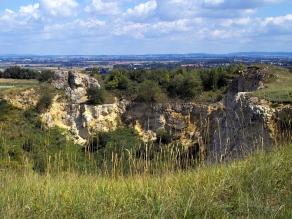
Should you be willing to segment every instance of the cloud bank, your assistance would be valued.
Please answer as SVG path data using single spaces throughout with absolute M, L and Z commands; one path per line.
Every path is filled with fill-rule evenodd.
M 249 51 L 253 50 L 270 51 L 280 50 L 287 51 L 292 50 L 292 12 L 288 13 L 270 16 L 268 12 L 258 16 L 258 11 L 265 11 L 265 7 L 278 6 L 284 6 L 288 2 L 284 0 L 165 0 L 93 0 L 89 1 L 65 0 L 40 0 L 28 5 L 19 5 L 19 10 L 12 10 L 8 8 L 0 12 L 0 44 L 2 53 L 25 53 L 76 54 L 129 54 L 181 52 L 212 52 Z

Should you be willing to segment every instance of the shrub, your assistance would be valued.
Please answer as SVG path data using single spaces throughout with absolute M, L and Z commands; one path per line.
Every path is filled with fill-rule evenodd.
M 108 133 L 102 132 L 90 138 L 87 144 L 86 149 L 87 151 L 91 152 L 95 152 L 102 149 L 106 148 L 107 143 L 110 138 L 110 134 Z
M 120 128 L 116 130 L 111 132 L 101 132 L 96 135 L 90 139 L 88 144 L 89 148 L 91 148 L 90 152 L 94 152 L 98 151 L 101 154 L 106 154 L 111 156 L 112 153 L 122 154 L 120 153 L 124 152 L 122 151 L 135 149 L 139 147 L 141 143 L 141 141 L 134 129 L 128 128 Z
M 191 99 L 199 95 L 200 94 L 202 89 L 201 86 L 200 82 L 196 79 L 194 75 L 189 75 L 176 74 L 170 82 L 168 88 L 167 87 L 168 92 L 171 97 L 178 97 L 182 99 Z
M 103 88 L 95 87 L 91 87 L 93 88 L 89 88 L 87 92 L 89 101 L 89 103 L 94 105 L 103 104 L 105 101 L 105 90 Z
M 48 90 L 50 89 L 44 89 L 46 90 L 42 91 L 42 94 L 36 106 L 36 111 L 39 113 L 43 113 L 48 110 L 51 105 L 53 101 L 53 94 Z
M 28 138 L 30 139 L 26 139 L 22 146 L 22 148 L 24 151 L 31 152 L 33 149 L 33 143 L 32 139 Z
M 227 73 L 221 68 L 214 68 L 216 69 L 211 69 L 202 71 L 200 74 L 200 79 L 201 79 L 204 90 L 207 91 L 219 89 L 227 85 Z
M 162 90 L 156 82 L 149 80 L 145 80 L 140 86 L 138 90 L 137 100 L 142 102 L 151 103 L 160 102 L 164 102 L 166 98 L 166 97 Z
M 47 163 L 46 156 L 45 152 L 41 151 L 38 151 L 33 154 L 33 170 L 40 173 L 45 173 L 45 172 L 47 169 Z
M 160 129 L 156 134 L 157 138 L 156 142 L 160 144 L 170 144 L 172 140 L 172 136 L 170 132 L 169 132 L 164 129 Z
M 41 82 L 51 82 L 54 76 L 54 72 L 50 70 L 43 70 L 40 74 L 38 80 Z
M 128 77 L 127 78 L 126 72 L 119 70 L 115 70 L 109 77 L 106 81 L 105 83 L 105 87 L 108 89 L 112 90 L 116 89 L 121 90 L 125 90 L 129 89 L 131 82 Z

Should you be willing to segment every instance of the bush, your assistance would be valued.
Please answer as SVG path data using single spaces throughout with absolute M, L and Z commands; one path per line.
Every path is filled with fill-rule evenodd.
M 102 149 L 106 148 L 107 142 L 108 142 L 110 138 L 110 134 L 108 133 L 102 132 L 90 138 L 87 144 L 86 149 L 87 151 L 91 152 L 95 152 Z
M 105 83 L 105 87 L 108 89 L 112 90 L 116 89 L 121 90 L 128 90 L 130 86 L 131 82 L 124 71 L 120 70 L 115 70 L 109 77 L 106 81 Z
M 126 153 L 127 155 L 126 151 L 130 151 L 134 152 L 140 147 L 141 143 L 141 141 L 134 129 L 128 128 L 120 128 L 116 130 L 111 132 L 101 132 L 92 137 L 89 141 L 87 145 L 87 151 L 92 152 L 96 152 L 99 157 L 99 161 L 110 160 L 112 159 L 112 154 L 115 154 L 119 156 Z
M 38 80 L 41 82 L 51 82 L 54 76 L 54 72 L 50 70 L 43 70 L 40 74 Z
M 39 173 L 45 173 L 47 169 L 48 163 L 47 165 L 46 154 L 44 151 L 40 151 L 40 150 L 36 152 L 35 152 L 32 157 L 33 157 L 33 170 Z
M 156 142 L 160 144 L 170 144 L 172 141 L 172 137 L 171 133 L 167 131 L 164 129 L 160 129 L 156 134 L 157 138 Z
M 151 103 L 164 102 L 166 99 L 166 97 L 162 90 L 156 82 L 149 80 L 145 80 L 140 86 L 138 90 L 137 100 L 143 102 L 147 103 Z
M 87 92 L 88 96 L 89 103 L 94 105 L 103 104 L 105 101 L 105 90 L 103 88 L 95 87 L 91 87 L 93 88 L 89 88 Z
M 42 94 L 36 106 L 36 111 L 39 113 L 43 113 L 49 109 L 53 101 L 53 94 L 48 90 L 50 89 L 46 89 L 42 91 Z
M 31 152 L 33 149 L 33 143 L 32 139 L 28 138 L 30 139 L 26 139 L 22 146 L 22 149 L 27 152 Z
M 201 86 L 200 82 L 196 79 L 194 75 L 187 75 L 177 74 L 179 75 L 175 75 L 172 80 L 171 80 L 167 89 L 170 97 L 178 97 L 182 99 L 191 99 L 197 96 L 201 93 Z
M 205 70 L 200 73 L 200 79 L 201 79 L 204 90 L 207 91 L 219 89 L 227 85 L 227 73 L 221 68 L 214 68 L 216 69 Z

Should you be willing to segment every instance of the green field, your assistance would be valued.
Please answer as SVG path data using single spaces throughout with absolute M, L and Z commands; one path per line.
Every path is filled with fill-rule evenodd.
M 272 102 L 279 103 L 292 103 L 292 72 L 286 69 L 275 67 L 271 67 L 271 73 L 276 74 L 276 78 L 267 83 L 265 83 L 266 88 L 261 90 L 256 91 L 254 94 L 259 97 L 262 98 L 266 99 Z
M 36 80 L 30 80 L 12 79 L 6 79 L 0 78 L 0 97 L 8 92 L 17 92 L 20 90 L 29 88 L 33 87 L 37 87 L 39 86 L 39 82 Z
M 93 175 L 65 173 L 54 175 L 39 175 L 30 171 L 24 172 L 17 172 L 6 170 L 0 171 L 0 218 L 7 218 L 292 218 L 292 145 L 284 147 L 278 148 L 272 152 L 258 153 L 242 161 L 236 161 L 229 164 L 198 168 L 192 171 L 182 171 L 178 173 L 168 173 L 160 176 L 140 175 L 129 177 L 120 177 L 110 178 Z

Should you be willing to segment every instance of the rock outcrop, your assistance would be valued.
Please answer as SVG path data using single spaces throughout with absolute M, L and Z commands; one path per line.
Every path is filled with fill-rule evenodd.
M 215 104 L 205 105 L 193 103 L 159 104 L 150 105 L 133 103 L 128 108 L 124 116 L 126 122 L 136 128 L 144 139 L 155 139 L 156 133 L 159 129 L 165 129 L 173 133 L 175 139 L 188 147 L 193 147 L 193 145 L 199 145 L 201 154 L 211 161 L 223 161 L 237 156 L 241 156 L 259 148 L 270 149 L 277 140 L 279 126 L 276 124 L 283 120 L 284 115 L 291 113 L 292 106 L 280 107 L 275 107 L 267 101 L 252 96 L 253 91 L 264 88 L 265 82 L 276 75 L 271 75 L 267 68 L 263 68 L 251 67 L 241 73 L 232 83 L 223 101 L 219 102 Z
M 243 155 L 259 148 L 268 149 L 283 136 L 291 139 L 292 121 L 292 106 L 288 104 L 284 105 L 274 105 L 267 101 L 253 96 L 253 91 L 264 88 L 267 81 L 276 76 L 269 73 L 269 69 L 252 67 L 240 73 L 238 77 L 234 79 L 222 101 L 214 104 L 183 103 L 146 104 L 142 103 L 122 101 L 116 99 L 114 103 L 95 106 L 88 104 L 87 89 L 93 87 L 100 87 L 99 81 L 87 75 L 75 72 L 57 72 L 52 83 L 55 88 L 64 91 L 54 97 L 52 107 L 41 116 L 43 123 L 48 127 L 59 127 L 68 131 L 77 143 L 84 144 L 91 135 L 97 132 L 105 132 L 112 131 L 121 126 L 130 126 L 134 128 L 145 142 L 156 140 L 158 130 L 166 130 L 171 133 L 173 141 L 186 147 L 186 151 L 190 151 L 193 147 L 200 158 L 218 162 Z M 26 109 L 36 105 L 39 96 L 33 88 L 16 95 L 14 98 L 7 98 L 12 104 L 22 109 Z
M 52 83 L 53 86 L 58 89 L 64 91 L 64 95 L 55 97 L 52 105 L 48 112 L 42 115 L 42 120 L 45 125 L 49 127 L 53 127 L 56 126 L 68 130 L 77 143 L 83 144 L 93 134 L 97 132 L 115 130 L 121 123 L 121 115 L 125 110 L 125 102 L 120 102 L 116 100 L 113 104 L 105 104 L 96 106 L 87 104 L 88 99 L 87 92 L 88 88 L 95 87 L 100 87 L 100 86 L 97 80 L 87 75 L 75 72 L 57 72 Z
M 95 78 L 91 77 L 88 75 L 75 72 L 60 71 L 55 73 L 54 78 L 52 84 L 55 88 L 65 90 L 66 97 L 69 99 L 72 104 L 75 104 L 84 103 L 88 100 L 87 97 L 87 89 L 89 88 L 96 87 L 100 88 L 100 84 L 99 83 Z

